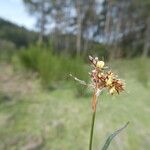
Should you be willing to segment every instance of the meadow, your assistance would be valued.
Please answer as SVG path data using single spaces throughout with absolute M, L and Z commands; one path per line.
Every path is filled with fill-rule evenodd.
M 84 96 L 79 96 L 75 93 L 76 89 L 74 85 L 75 83 L 70 83 L 70 81 L 62 81 L 56 84 L 56 89 L 46 90 L 40 85 L 40 80 L 35 73 L 25 73 L 22 71 L 16 71 L 12 65 L 4 63 L 1 63 L 0 68 L 0 150 L 27 150 L 32 149 L 41 150 L 87 150 L 88 148 L 92 113 L 91 106 L 91 97 L 92 91 L 87 90 Z M 94 135 L 93 150 L 97 150 L 101 148 L 109 134 L 120 127 L 128 121 L 130 122 L 129 126 L 120 134 L 114 139 L 109 148 L 109 150 L 149 150 L 150 146 L 150 93 L 150 59 L 145 59 L 138 58 L 130 60 L 118 60 L 108 63 L 121 78 L 125 80 L 126 84 L 126 90 L 119 95 L 111 96 L 104 91 L 99 98 Z

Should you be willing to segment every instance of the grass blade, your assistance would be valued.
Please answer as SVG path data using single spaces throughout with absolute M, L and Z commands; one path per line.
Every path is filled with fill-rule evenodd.
M 101 150 L 107 150 L 110 144 L 114 137 L 118 134 L 124 129 L 128 126 L 129 122 L 127 122 L 124 126 L 112 133 L 107 139 L 104 145 Z

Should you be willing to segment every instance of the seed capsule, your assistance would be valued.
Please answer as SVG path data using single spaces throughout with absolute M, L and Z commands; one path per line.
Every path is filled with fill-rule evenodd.
M 116 87 L 112 87 L 109 91 L 110 94 L 112 95 L 116 93 L 117 92 L 115 88 Z
M 99 73 L 98 76 L 100 78 L 104 76 L 104 73 Z
M 112 84 L 112 78 L 108 78 L 110 79 L 107 79 L 106 84 L 107 86 L 111 86 Z

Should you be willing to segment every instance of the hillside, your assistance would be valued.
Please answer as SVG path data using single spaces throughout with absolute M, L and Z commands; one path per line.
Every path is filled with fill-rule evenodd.
M 2 43 L 5 41 L 10 42 L 8 43 L 13 43 L 17 48 L 24 47 L 28 46 L 29 44 L 33 43 L 37 40 L 38 36 L 38 34 L 36 32 L 25 29 L 27 28 L 21 27 L 15 24 L 1 18 L 0 19 L 0 41 L 4 41 Z

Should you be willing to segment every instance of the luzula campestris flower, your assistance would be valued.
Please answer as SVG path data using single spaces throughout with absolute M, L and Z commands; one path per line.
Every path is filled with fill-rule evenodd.
M 95 58 L 94 58 L 91 56 L 89 56 L 89 60 L 90 60 L 93 66 L 93 69 L 91 73 L 90 73 L 93 86 L 95 89 L 101 91 L 106 88 L 107 89 L 108 89 L 110 94 L 112 95 L 116 93 L 118 93 L 118 94 L 122 91 L 124 90 L 124 83 L 119 79 L 117 77 L 112 71 L 106 71 L 106 69 L 104 61 L 100 61 L 97 57 Z
M 93 67 L 93 69 L 90 74 L 92 83 L 91 84 L 87 84 L 86 82 L 79 79 L 75 77 L 70 74 L 70 76 L 74 78 L 77 81 L 82 84 L 86 86 L 91 86 L 95 89 L 94 90 L 92 101 L 92 108 L 95 113 L 96 110 L 97 98 L 101 92 L 102 90 L 107 89 L 111 95 L 114 95 L 115 93 L 119 93 L 118 94 L 124 90 L 124 83 L 119 79 L 117 77 L 111 70 L 107 71 L 107 67 L 108 69 L 107 65 L 106 67 L 104 61 L 100 61 L 98 58 L 98 57 L 93 58 L 92 56 L 89 56 L 89 60 L 90 60 Z
M 91 61 L 93 68 L 93 69 L 90 74 L 91 76 L 92 83 L 92 87 L 94 87 L 94 92 L 92 102 L 92 108 L 95 113 L 96 110 L 97 98 L 102 90 L 104 89 L 108 89 L 109 93 L 112 95 L 116 93 L 118 93 L 118 94 L 122 91 L 124 90 L 124 83 L 119 79 L 117 77 L 112 71 L 106 71 L 107 67 L 105 67 L 105 65 L 104 61 L 101 61 L 97 58 L 99 57 L 94 58 L 91 56 L 89 56 L 89 60 Z

